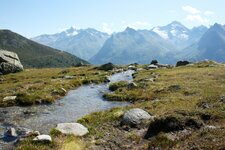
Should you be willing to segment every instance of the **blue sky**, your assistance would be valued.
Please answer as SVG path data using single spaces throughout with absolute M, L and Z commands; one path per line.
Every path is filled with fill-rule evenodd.
M 122 31 L 128 26 L 141 29 L 150 29 L 155 26 L 161 25 L 159 26 L 165 25 L 175 20 L 181 22 L 189 28 L 203 24 L 208 26 L 217 22 L 225 25 L 225 0 L 162 0 L 109 0 L 71 0 L 0 0 L 0 29 L 9 29 L 27 37 L 31 37 L 43 34 L 57 33 L 66 28 L 73 26 L 79 29 L 91 27 L 108 33 Z

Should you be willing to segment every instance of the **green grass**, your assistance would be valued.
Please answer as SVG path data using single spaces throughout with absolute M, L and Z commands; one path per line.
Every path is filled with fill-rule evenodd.
M 88 114 L 77 121 L 89 129 L 90 133 L 81 139 L 68 136 L 64 136 L 54 130 L 50 133 L 53 137 L 54 141 L 51 145 L 35 145 L 28 141 L 20 145 L 19 148 L 22 149 L 27 147 L 31 149 L 34 147 L 41 149 L 74 149 L 78 147 L 89 149 L 93 145 L 100 146 L 100 148 L 123 149 L 152 149 L 156 148 L 167 149 L 223 149 L 225 146 L 224 142 L 225 138 L 225 103 L 220 100 L 221 96 L 225 95 L 225 69 L 224 65 L 217 65 L 213 67 L 210 63 L 200 63 L 193 66 L 178 67 L 171 69 L 143 70 L 136 72 L 134 82 L 138 84 L 137 88 L 129 90 L 124 86 L 120 87 L 113 93 L 109 93 L 110 99 L 120 101 L 130 101 L 134 102 L 130 106 L 114 108 L 110 110 L 102 111 Z M 221 127 L 213 130 L 203 128 L 199 129 L 189 129 L 193 133 L 183 136 L 179 136 L 179 138 L 174 140 L 168 138 L 168 133 L 161 132 L 154 137 L 147 140 L 140 135 L 143 128 L 127 130 L 120 126 L 120 122 L 125 111 L 132 108 L 141 108 L 154 115 L 156 120 L 168 116 L 173 116 L 182 122 L 186 118 L 194 118 L 196 122 L 200 122 L 206 125 L 211 125 Z M 94 74 L 97 74 L 98 80 L 100 75 L 89 68 L 83 68 L 85 72 L 89 71 L 88 74 L 92 74 L 88 79 L 92 80 Z M 209 108 L 205 108 L 201 105 L 205 103 L 209 104 Z M 84 77 L 83 73 L 77 73 L 77 76 Z M 62 70 L 58 70 L 55 76 Z M 154 77 L 154 83 L 150 79 Z M 71 74 L 70 70 L 67 74 Z M 71 80 L 64 80 L 69 82 Z M 143 127 L 144 130 L 148 129 Z
M 133 142 L 131 147 L 140 149 L 140 144 L 141 142 L 143 146 L 141 149 L 150 149 L 156 147 L 160 147 L 164 149 L 189 149 L 193 147 L 201 149 L 217 149 L 225 147 L 224 141 L 225 139 L 224 135 L 225 131 L 225 104 L 219 100 L 221 96 L 225 95 L 225 69 L 224 65 L 217 65 L 212 67 L 212 62 L 208 63 L 199 63 L 192 66 L 179 67 L 171 69 L 143 70 L 136 73 L 134 81 L 136 84 L 144 86 L 139 86 L 133 90 L 128 90 L 127 87 L 121 87 L 113 93 L 106 93 L 105 96 L 108 100 L 123 101 L 131 101 L 135 103 L 128 107 L 118 108 L 107 111 L 99 112 L 87 115 L 78 121 L 82 123 L 90 129 L 89 142 L 92 136 L 96 137 L 98 139 L 106 140 L 106 144 L 112 142 L 115 137 L 120 139 L 115 143 L 120 146 L 115 148 L 122 148 L 121 143 L 126 145 Z M 126 132 L 118 127 L 121 120 L 121 117 L 125 111 L 130 108 L 141 108 L 146 110 L 157 118 L 168 116 L 195 118 L 200 122 L 204 122 L 205 125 L 212 125 L 221 127 L 220 129 L 210 130 L 206 131 L 202 129 L 196 130 L 190 135 L 184 138 L 174 141 L 169 140 L 164 134 L 160 134 L 152 139 L 144 140 L 136 134 L 130 134 L 133 132 Z M 200 105 L 204 102 L 208 103 L 210 107 L 206 109 Z M 98 142 L 97 145 L 105 145 L 104 142 Z M 147 79 L 154 78 L 154 82 Z M 134 139 L 129 142 L 129 138 Z M 106 133 L 110 135 L 110 139 Z
M 109 84 L 109 90 L 114 91 L 118 90 L 119 88 L 126 87 L 128 86 L 128 82 L 124 81 L 119 81 L 121 82 L 117 82 Z
M 96 70 L 91 67 L 79 67 L 75 68 L 69 68 L 63 69 L 59 68 L 37 69 L 27 69 L 22 72 L 18 73 L 5 75 L 0 77 L 0 106 L 25 105 L 30 105 L 42 103 L 51 103 L 65 95 L 66 93 L 64 89 L 68 91 L 84 84 L 95 83 L 100 83 L 104 82 L 107 78 L 108 73 L 103 71 Z M 7 96 L 11 96 L 16 94 L 17 98 L 15 101 L 3 101 L 3 98 Z M 74 79 L 64 79 L 63 76 L 74 76 Z

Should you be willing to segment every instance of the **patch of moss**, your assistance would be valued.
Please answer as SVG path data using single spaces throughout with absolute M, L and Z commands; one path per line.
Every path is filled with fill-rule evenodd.
M 109 90 L 114 91 L 115 91 L 120 88 L 125 87 L 126 87 L 128 86 L 128 82 L 126 81 L 121 81 L 117 82 L 109 84 Z

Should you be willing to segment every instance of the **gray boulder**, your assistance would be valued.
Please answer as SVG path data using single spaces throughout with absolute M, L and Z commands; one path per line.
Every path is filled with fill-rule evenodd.
M 16 53 L 4 50 L 1 50 L 0 48 L 0 73 L 2 74 L 15 73 L 23 70 L 23 66 L 20 61 L 17 54 Z
M 76 136 L 83 136 L 87 134 L 88 133 L 89 133 L 88 129 L 81 124 L 77 123 L 61 123 L 57 125 L 56 129 L 60 131 L 62 133 L 67 135 L 68 134 L 72 134 Z
M 47 135 L 39 135 L 33 139 L 33 141 L 42 142 L 52 142 L 52 140 L 51 136 Z
M 151 120 L 155 117 L 152 116 L 147 112 L 143 110 L 138 108 L 133 108 L 135 109 L 131 109 L 124 114 L 121 124 L 124 125 L 128 125 L 134 127 L 146 121 Z

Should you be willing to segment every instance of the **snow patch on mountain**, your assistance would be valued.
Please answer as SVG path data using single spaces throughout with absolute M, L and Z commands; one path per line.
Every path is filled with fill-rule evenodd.
M 154 29 L 153 27 L 153 31 L 162 37 L 162 38 L 167 39 L 169 38 L 168 35 L 169 34 L 165 31 L 160 30 L 160 28 L 159 27 L 155 27 Z

